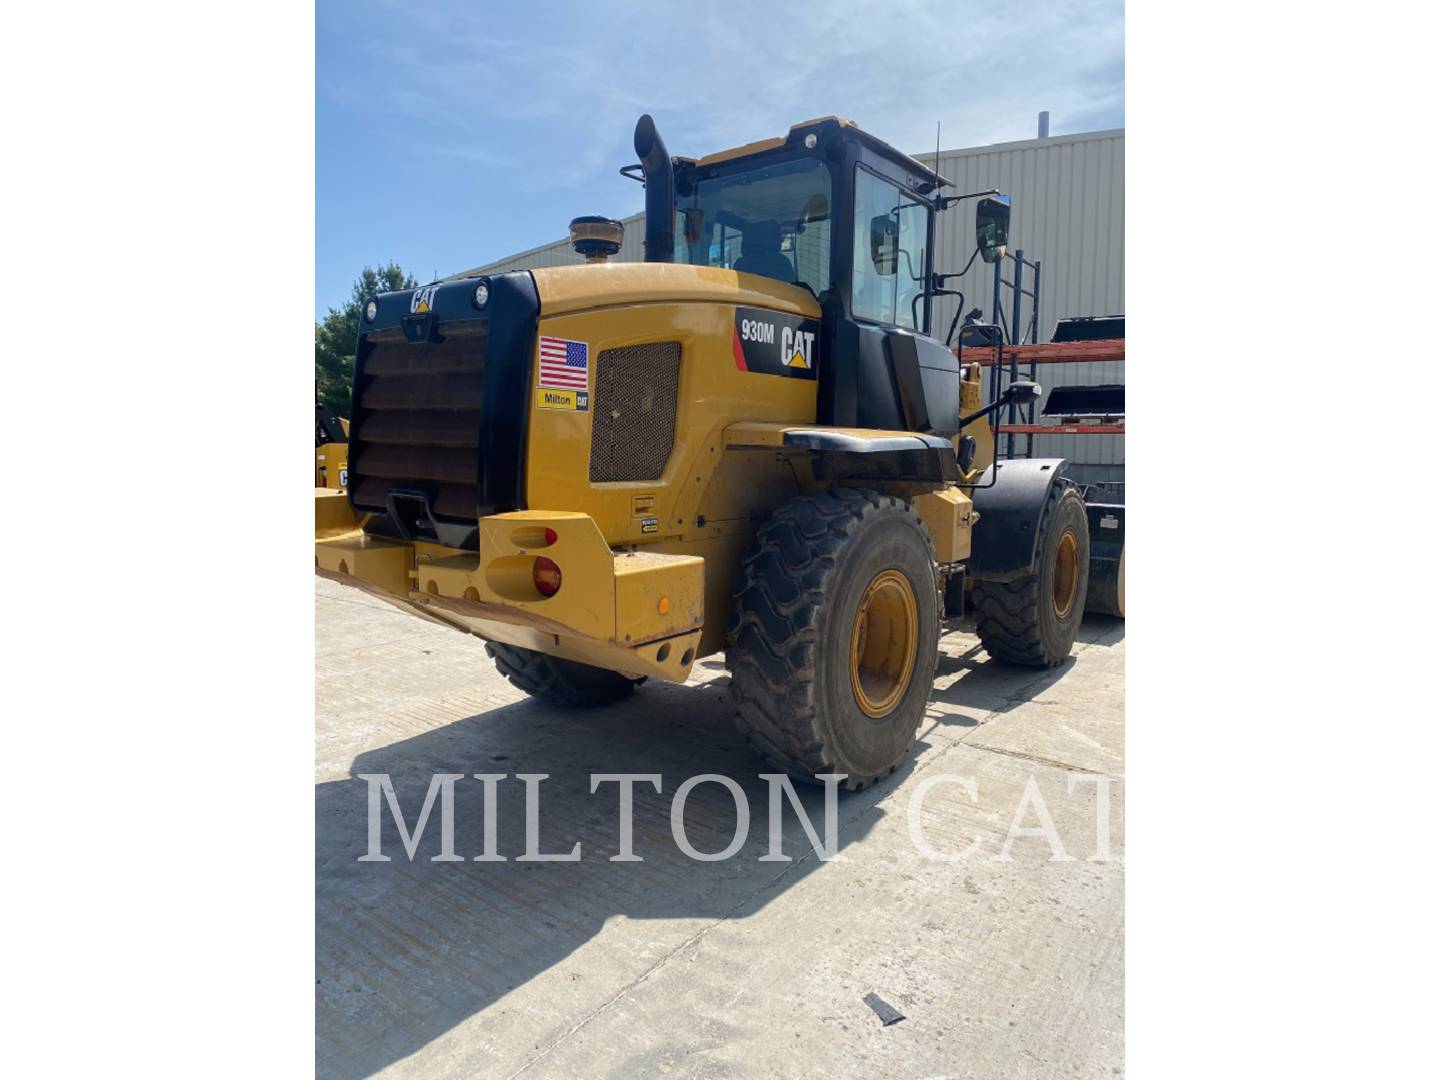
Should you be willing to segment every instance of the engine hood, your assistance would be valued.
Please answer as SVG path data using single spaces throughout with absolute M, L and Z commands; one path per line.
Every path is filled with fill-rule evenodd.
M 759 307 L 810 318 L 820 318 L 820 305 L 807 288 L 786 284 L 762 276 L 718 268 L 671 263 L 611 263 L 538 268 L 531 270 L 544 316 L 605 307 L 652 303 L 707 302 Z

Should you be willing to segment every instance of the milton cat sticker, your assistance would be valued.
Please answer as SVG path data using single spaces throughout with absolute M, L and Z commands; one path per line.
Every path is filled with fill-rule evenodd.
M 734 360 L 740 371 L 816 380 L 816 342 L 820 327 L 819 321 L 752 308 L 737 307 L 732 345 Z
M 589 410 L 589 392 L 568 389 L 541 388 L 536 389 L 536 408 L 544 410 L 553 410 L 585 412 Z

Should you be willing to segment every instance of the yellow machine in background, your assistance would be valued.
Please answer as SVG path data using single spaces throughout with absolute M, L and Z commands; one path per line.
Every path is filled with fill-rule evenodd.
M 502 673 L 527 692 L 570 706 L 602 704 L 626 696 L 647 676 L 683 682 L 698 657 L 725 651 L 740 725 L 760 753 L 798 777 L 841 771 L 856 788 L 890 773 L 909 749 L 928 699 L 944 611 L 957 612 L 969 577 L 983 643 L 997 657 L 1047 667 L 1068 656 L 1084 606 L 1089 541 L 1083 505 L 1053 460 L 994 463 L 990 413 L 1036 392 L 1027 382 L 984 404 L 979 368 L 928 335 L 931 299 L 944 284 L 931 265 L 936 215 L 962 199 L 943 195 L 944 178 L 843 120 L 808 121 L 781 137 L 701 159 L 670 158 L 647 116 L 635 131 L 647 198 L 646 263 L 618 265 L 619 223 L 577 218 L 576 247 L 589 263 L 440 282 L 366 302 L 357 353 L 346 491 L 317 492 L 317 571 L 484 638 Z M 976 210 L 977 255 L 992 260 L 1005 247 L 1009 202 L 985 197 Z
M 317 402 L 316 407 L 316 448 L 315 487 L 342 490 L 348 485 L 348 447 L 349 421 L 337 416 L 334 411 Z

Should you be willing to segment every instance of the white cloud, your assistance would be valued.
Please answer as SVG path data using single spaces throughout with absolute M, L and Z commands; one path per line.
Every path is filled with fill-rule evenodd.
M 770 0 L 739 0 L 718 4 L 656 4 L 635 0 L 557 9 L 541 4 L 528 11 L 433 1 L 423 5 L 382 4 L 379 13 L 401 18 L 413 33 L 370 32 L 368 18 L 346 7 L 346 28 L 362 62 L 342 71 L 320 71 L 320 91 L 335 100 L 388 111 L 418 144 L 483 167 L 508 168 L 523 160 L 545 163 L 532 174 L 536 186 L 586 186 L 631 160 L 630 137 L 637 116 L 653 112 L 672 153 L 693 155 L 783 133 L 793 122 L 832 113 L 849 117 L 888 142 L 913 152 L 932 146 L 938 119 L 945 149 L 1031 137 L 1039 109 L 1050 109 L 1055 134 L 1118 123 L 1123 113 L 1123 7 L 1118 3 L 955 4 L 899 0 L 883 3 L 842 0 L 783 4 Z

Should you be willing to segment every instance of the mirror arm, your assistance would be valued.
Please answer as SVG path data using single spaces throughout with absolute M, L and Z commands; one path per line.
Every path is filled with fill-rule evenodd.
M 995 401 L 968 415 L 961 417 L 958 423 L 960 432 L 976 420 L 987 416 L 1010 404 L 1018 395 L 1014 392 L 1017 387 L 1011 386 Z M 994 486 L 998 480 L 1000 424 L 991 424 L 992 438 L 992 479 L 986 484 L 961 485 L 977 490 Z M 1028 386 L 1035 387 L 1035 383 Z
M 980 252 L 981 248 L 977 245 L 964 267 L 958 272 L 943 274 L 937 274 L 933 275 L 937 287 L 947 280 L 954 278 L 962 277 L 969 272 Z
M 976 411 L 961 418 L 959 422 L 961 431 L 972 422 L 1013 403 L 1024 404 L 1038 399 L 1040 389 L 1038 384 L 1026 381 L 1013 384 L 996 400 Z M 1023 393 L 1030 390 L 1036 390 L 1035 396 L 1029 398 L 1024 402 L 1018 402 Z
M 964 200 L 1002 194 L 998 189 L 990 189 L 990 190 L 974 192 L 955 196 L 942 196 L 939 200 L 939 209 L 944 210 Z
M 959 421 L 961 431 L 971 423 L 989 415 L 1010 403 L 1010 399 L 1003 395 L 1000 399 L 991 403 L 968 415 L 961 417 Z
M 912 323 L 918 327 L 918 316 L 915 309 L 916 302 L 923 297 L 931 297 L 943 295 L 952 295 L 960 298 L 960 302 L 945 341 L 947 348 L 955 332 L 964 307 L 964 292 L 946 288 L 944 283 L 949 280 L 962 277 L 969 272 L 980 252 L 978 244 L 966 264 L 960 271 L 952 273 L 932 273 L 930 284 L 912 299 Z
M 988 483 L 964 485 L 974 490 L 992 487 L 997 483 L 999 458 L 1000 434 L 998 424 L 991 424 L 992 442 L 991 470 L 993 475 Z M 1002 398 L 967 416 L 961 417 L 959 421 L 959 428 L 962 432 L 974 420 L 984 417 L 1009 403 L 1003 395 Z

